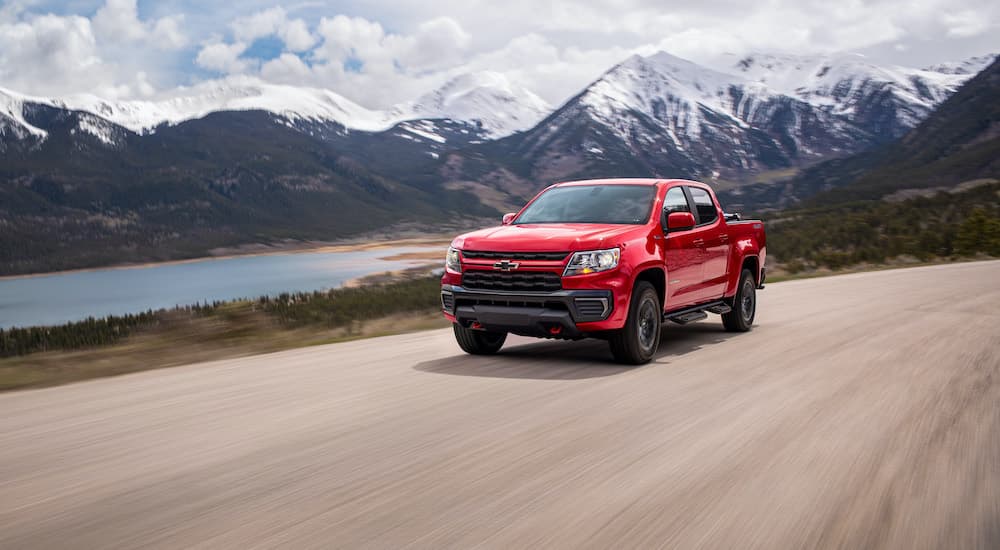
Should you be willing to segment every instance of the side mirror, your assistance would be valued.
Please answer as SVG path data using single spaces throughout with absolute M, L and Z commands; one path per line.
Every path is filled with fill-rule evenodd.
M 680 231 L 692 229 L 695 225 L 695 220 L 693 214 L 689 212 L 673 212 L 668 215 L 666 229 L 669 231 Z
M 503 215 L 502 220 L 502 225 L 508 225 L 513 221 L 517 214 L 518 213 L 507 213 Z

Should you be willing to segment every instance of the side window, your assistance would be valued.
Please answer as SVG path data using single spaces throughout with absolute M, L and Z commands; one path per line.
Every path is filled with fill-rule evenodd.
M 710 223 L 715 221 L 718 216 L 716 207 L 709 193 L 703 189 L 694 187 L 689 187 L 695 207 L 698 213 L 699 225 Z
M 690 212 L 691 210 L 686 197 L 681 187 L 675 187 L 668 190 L 664 198 L 663 209 L 668 215 L 674 212 Z

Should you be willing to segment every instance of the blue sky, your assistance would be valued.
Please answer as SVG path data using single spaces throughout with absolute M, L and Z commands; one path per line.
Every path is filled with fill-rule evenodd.
M 382 107 L 411 98 L 462 72 L 493 71 L 557 104 L 628 55 L 662 50 L 703 63 L 717 64 L 746 53 L 758 51 L 809 54 L 855 51 L 877 62 L 921 66 L 1000 51 L 1000 2 L 979 0 L 934 0 L 830 2 L 826 0 L 774 0 L 759 3 L 731 0 L 674 1 L 634 0 L 591 1 L 587 0 L 510 1 L 452 0 L 339 1 L 305 0 L 296 2 L 159 0 L 4 0 L 0 5 L 0 86 L 37 95 L 86 93 L 125 98 L 153 97 L 201 81 L 236 77 L 330 88 L 368 107 Z

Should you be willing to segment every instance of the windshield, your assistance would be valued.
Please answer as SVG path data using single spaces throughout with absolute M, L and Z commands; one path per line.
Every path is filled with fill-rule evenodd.
M 649 218 L 656 187 L 649 185 L 619 185 L 591 185 L 556 187 L 545 192 L 527 207 L 516 220 L 514 224 L 550 223 L 644 224 Z

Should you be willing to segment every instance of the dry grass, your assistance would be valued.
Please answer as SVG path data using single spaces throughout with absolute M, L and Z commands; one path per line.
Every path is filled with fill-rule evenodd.
M 447 244 L 446 246 L 442 246 L 440 250 L 411 252 L 401 253 L 379 258 L 379 259 L 387 261 L 405 261 L 418 260 L 439 261 L 443 265 L 447 249 Z
M 288 349 L 449 326 L 437 310 L 354 323 L 349 326 L 332 329 L 314 328 L 286 328 L 264 314 L 244 308 L 236 308 L 220 316 L 170 319 L 157 328 L 140 333 L 112 346 L 82 350 L 45 352 L 10 358 L 0 359 L 0 391 L 51 386 L 90 379 L 220 359 L 260 354 Z

